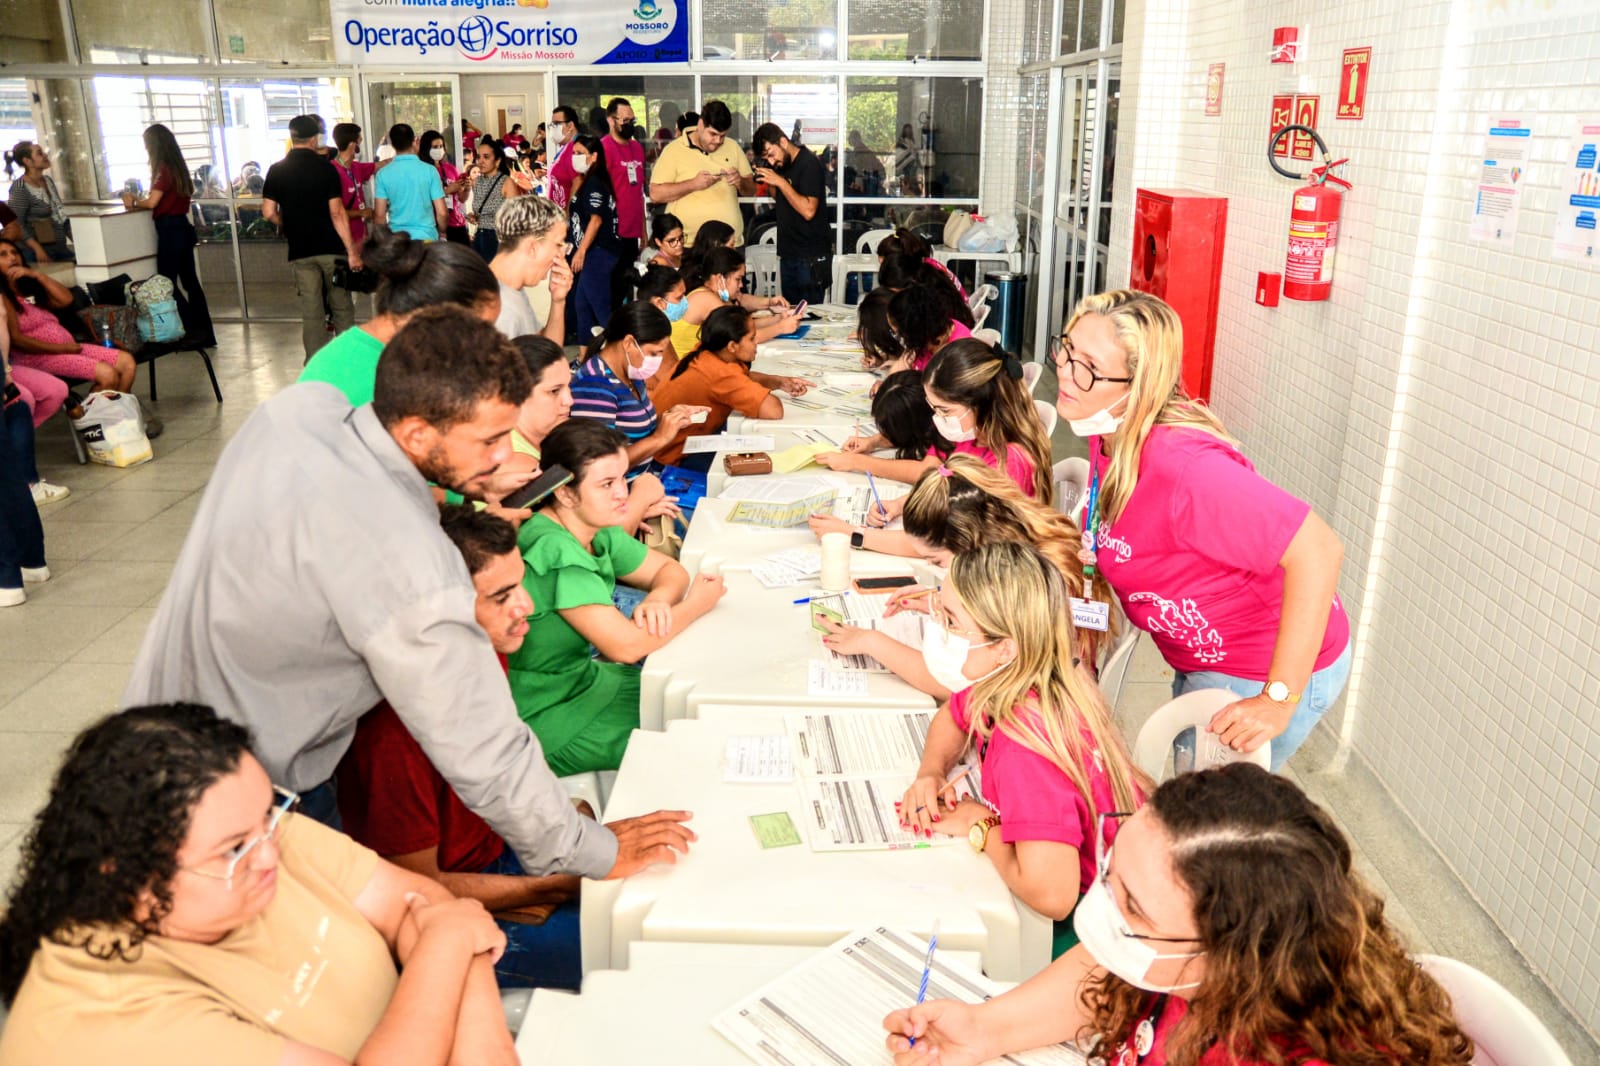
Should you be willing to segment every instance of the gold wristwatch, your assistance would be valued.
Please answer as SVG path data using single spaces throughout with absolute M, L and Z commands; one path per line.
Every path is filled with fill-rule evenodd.
M 1269 681 L 1262 693 L 1271 701 L 1281 704 L 1293 704 L 1299 701 L 1300 694 L 1290 692 L 1288 684 L 1282 681 Z
M 990 831 L 1001 823 L 1001 817 L 991 814 L 973 825 L 968 831 L 968 842 L 975 852 L 980 854 L 984 852 Z

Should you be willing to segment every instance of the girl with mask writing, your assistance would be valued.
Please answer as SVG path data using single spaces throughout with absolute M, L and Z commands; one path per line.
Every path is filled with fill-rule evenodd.
M 1025 544 L 999 541 L 953 559 L 950 576 L 936 596 L 933 622 L 926 630 L 922 652 L 929 673 L 953 694 L 930 726 L 918 775 L 898 806 L 902 823 L 926 837 L 941 834 L 966 838 L 975 851 L 988 858 L 1018 899 L 1057 922 L 1055 956 L 1077 943 L 1066 920 L 1093 879 L 1095 854 L 1107 812 L 1137 809 L 1147 783 L 1134 765 L 1095 683 L 1075 664 L 1067 585 L 1058 568 Z M 981 756 L 983 798 L 950 802 L 947 777 L 969 749 Z
M 1333 1063 L 1468 1065 L 1474 1048 L 1457 1024 L 1446 992 L 1412 960 L 1383 915 L 1383 903 L 1352 869 L 1350 845 L 1326 812 L 1309 801 L 1295 784 L 1249 763 L 1178 776 L 1162 785 L 1138 814 L 1106 814 L 1106 823 L 1122 822 L 1073 918 L 1081 944 L 1021 986 L 978 1006 L 937 999 L 885 1017 L 895 1066 L 972 1066 L 1014 1052 L 1070 1040 L 1097 1053 L 1109 1066 L 1328 1066 Z
M 1206 405 L 1190 399 L 1181 388 L 1182 326 L 1175 312 L 1157 297 L 1124 289 L 1083 299 L 1052 349 L 1059 376 L 1058 411 L 1090 445 L 1091 488 L 1082 518 L 1085 571 L 1104 575 L 1133 625 L 1150 633 L 1175 674 L 1174 696 L 1200 688 L 1227 688 L 1242 698 L 1214 715 L 1209 729 L 1236 750 L 1251 752 L 1270 740 L 1273 769 L 1281 768 L 1340 694 L 1348 678 L 1351 658 L 1348 620 L 1335 592 L 1343 551 L 1339 538 L 1306 504 L 1259 476 Z M 1191 765 L 1192 733 L 1176 745 L 1180 769 Z

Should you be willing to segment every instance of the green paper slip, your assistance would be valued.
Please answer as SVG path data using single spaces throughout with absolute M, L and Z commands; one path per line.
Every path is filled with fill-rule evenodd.
M 760 846 L 765 849 L 797 845 L 803 842 L 788 812 L 777 812 L 768 814 L 752 815 L 749 819 Z
M 821 619 L 825 618 L 835 624 L 842 625 L 845 620 L 844 614 L 839 610 L 819 601 L 820 597 L 814 596 L 810 604 L 811 622 L 812 628 L 824 634 L 830 633 L 829 629 L 822 623 Z

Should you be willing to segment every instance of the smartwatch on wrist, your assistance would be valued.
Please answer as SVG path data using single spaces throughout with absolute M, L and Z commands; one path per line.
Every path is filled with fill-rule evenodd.
M 856 527 L 850 534 L 850 545 L 853 550 L 862 550 L 864 547 L 864 529 L 860 527 Z

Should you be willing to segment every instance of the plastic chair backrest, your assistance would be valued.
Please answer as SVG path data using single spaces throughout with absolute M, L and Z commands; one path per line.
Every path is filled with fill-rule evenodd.
M 1063 513 L 1073 517 L 1077 521 L 1088 485 L 1090 472 L 1087 459 L 1080 457 L 1062 459 L 1053 465 L 1052 478 L 1056 491 L 1057 507 Z
M 774 226 L 764 231 L 758 239 L 758 243 L 764 245 L 776 245 L 777 241 L 777 228 Z
M 1124 689 L 1132 658 L 1141 633 L 1124 622 L 1118 642 L 1107 652 L 1098 673 L 1098 683 L 1109 707 L 1115 709 Z
M 975 287 L 969 298 L 969 308 L 976 315 L 981 307 L 986 305 L 998 295 L 998 291 L 996 287 L 986 282 Z
M 1450 996 L 1458 1025 L 1476 1044 L 1474 1066 L 1572 1066 L 1571 1060 L 1546 1028 L 1528 1007 L 1490 977 L 1460 961 L 1434 955 L 1416 955 L 1415 960 Z
M 978 328 L 972 331 L 972 338 L 982 342 L 991 346 L 998 346 L 1001 340 L 1001 335 L 998 330 Z
M 1053 402 L 1035 399 L 1033 402 L 1046 436 L 1049 437 L 1055 430 L 1059 417 L 1057 410 Z
M 1141 728 L 1134 746 L 1134 762 L 1155 780 L 1160 780 L 1174 739 L 1186 729 L 1193 727 L 1197 733 L 1193 769 L 1198 770 L 1238 761 L 1252 762 L 1270 771 L 1270 743 L 1264 743 L 1252 753 L 1237 752 L 1223 744 L 1217 736 L 1208 731 L 1209 722 L 1215 713 L 1240 698 L 1226 689 L 1200 689 L 1185 694 L 1160 707 Z
M 1023 381 L 1027 390 L 1031 395 L 1042 375 L 1043 365 L 1037 362 L 1028 362 L 1023 365 Z
M 877 247 L 880 242 L 894 233 L 893 229 L 876 229 L 867 232 L 861 236 L 857 242 L 855 250 L 856 254 L 871 254 L 875 256 Z

